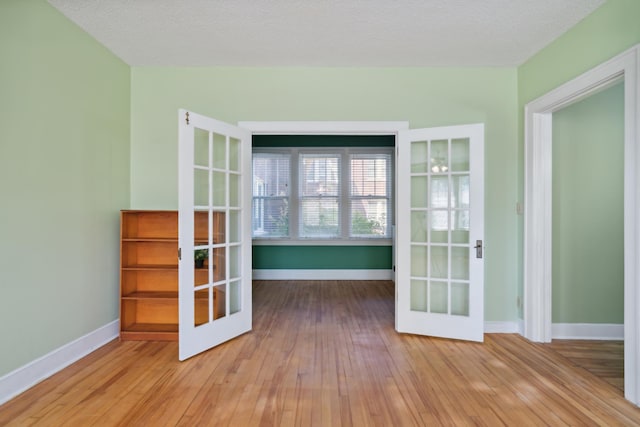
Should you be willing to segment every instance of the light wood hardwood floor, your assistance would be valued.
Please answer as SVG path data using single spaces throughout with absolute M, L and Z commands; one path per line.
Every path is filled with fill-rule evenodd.
M 640 425 L 640 409 L 624 400 L 622 390 L 574 363 L 551 345 L 530 343 L 516 334 L 486 334 L 484 343 L 470 343 L 399 334 L 394 331 L 394 290 L 392 282 L 325 281 L 321 282 L 254 282 L 254 331 L 184 362 L 177 361 L 177 343 L 114 341 L 0 407 L 0 426 L 80 426 L 99 425 L 138 426 L 357 426 L 516 425 Z
M 587 370 L 618 388 L 624 394 L 624 341 L 600 341 L 570 340 L 554 340 L 551 344 L 545 344 L 555 351 L 566 357 L 569 361 L 577 366 Z

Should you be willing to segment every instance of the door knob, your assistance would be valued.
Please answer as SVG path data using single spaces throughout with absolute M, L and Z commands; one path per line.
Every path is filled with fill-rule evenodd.
M 476 258 L 482 258 L 483 256 L 483 251 L 482 240 L 476 240 L 476 244 L 474 247 L 476 250 Z

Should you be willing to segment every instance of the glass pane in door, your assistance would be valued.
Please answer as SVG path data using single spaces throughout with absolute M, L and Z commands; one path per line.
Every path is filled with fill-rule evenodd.
M 207 167 L 209 162 L 209 139 L 210 133 L 204 129 L 194 128 L 194 164 L 197 166 L 202 166 Z
M 465 316 L 469 316 L 469 283 L 451 283 L 451 314 L 456 315 Z
M 209 174 L 208 170 L 204 169 L 194 169 L 194 202 L 195 206 L 207 206 L 209 203 Z
M 194 306 L 194 326 L 200 326 L 209 322 L 209 288 L 199 290 L 195 291 Z
M 229 284 L 229 313 L 232 314 L 239 312 L 241 309 L 241 281 L 237 280 L 233 281 Z
M 430 277 L 435 278 L 440 278 L 444 279 L 448 278 L 448 264 L 449 260 L 448 255 L 448 248 L 445 246 L 430 246 Z
M 456 243 L 460 243 L 462 244 L 469 243 L 469 209 L 462 210 L 456 210 L 451 212 L 451 242 L 455 244 Z
M 416 277 L 427 277 L 427 261 L 428 247 L 423 245 L 411 245 L 411 276 Z
M 428 176 L 411 176 L 411 208 L 428 208 L 428 193 L 426 190 L 428 187 Z
M 209 244 L 209 223 L 208 210 L 195 210 L 194 215 L 194 246 L 200 246 Z
M 235 138 L 231 137 L 229 139 L 229 170 L 233 172 L 240 172 L 240 156 L 241 152 L 240 148 L 241 141 Z
M 417 141 L 412 143 L 411 148 L 411 173 L 423 173 L 427 172 L 429 167 L 428 146 L 428 141 Z
M 225 284 L 214 287 L 214 303 L 213 316 L 214 320 L 220 319 L 226 316 L 226 309 L 227 285 Z
M 240 175 L 231 173 L 229 176 L 229 207 L 240 207 Z
M 226 136 L 215 133 L 212 133 L 213 137 L 213 161 L 211 166 L 216 169 L 222 169 L 222 170 L 226 168 Z
M 238 278 L 240 275 L 241 262 L 240 253 L 240 246 L 230 246 L 229 249 L 229 261 L 230 279 Z
M 236 243 L 240 242 L 241 235 L 240 212 L 232 210 L 228 213 L 229 219 L 229 243 Z
M 430 231 L 430 243 L 447 243 L 449 238 L 449 232 L 448 211 L 440 209 L 441 210 L 431 210 L 429 215 Z
M 410 193 L 411 213 L 410 217 L 411 243 L 411 310 L 443 314 L 468 315 L 469 309 L 470 244 L 469 237 L 470 190 L 469 173 L 469 138 L 448 140 L 416 141 L 411 143 L 411 184 Z
M 458 280 L 469 280 L 469 249 L 466 245 L 465 247 L 451 247 L 451 278 Z
M 431 281 L 430 286 L 430 313 L 448 314 L 448 283 L 441 281 Z
M 415 210 L 411 212 L 411 241 L 414 242 L 425 243 L 428 241 L 428 237 L 426 225 L 428 222 L 428 211 L 423 211 Z
M 194 195 L 195 202 L 194 221 L 194 326 L 206 325 L 226 315 L 226 303 L 224 298 L 226 286 L 226 231 L 227 189 L 229 173 L 226 169 L 227 163 L 227 138 L 223 135 L 205 131 L 195 134 Z
M 212 172 L 213 202 L 213 207 L 224 207 L 226 202 L 226 174 L 223 172 L 219 172 L 215 171 L 217 172 Z
M 425 280 L 417 280 L 413 279 L 415 280 L 411 280 L 411 303 L 410 307 L 412 311 L 428 312 L 428 282 Z
M 225 274 L 226 267 L 225 263 L 226 253 L 226 249 L 223 245 L 222 247 L 217 247 L 213 249 L 212 265 L 213 275 L 213 282 L 218 282 L 222 281 L 226 279 L 226 272 Z
M 453 172 L 462 171 L 469 171 L 470 166 L 469 143 L 470 143 L 469 138 L 464 138 L 462 139 L 453 139 L 451 143 L 451 169 Z
M 437 140 L 431 142 L 430 147 L 430 172 L 435 173 L 445 173 L 449 171 L 449 157 L 448 140 Z

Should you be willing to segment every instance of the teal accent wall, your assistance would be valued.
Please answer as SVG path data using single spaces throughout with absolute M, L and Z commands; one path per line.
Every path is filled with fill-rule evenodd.
M 517 316 L 516 296 L 518 276 L 517 242 L 517 219 L 515 209 L 517 197 L 517 72 L 515 68 L 316 68 L 184 67 L 132 67 L 131 92 L 131 207 L 138 209 L 176 209 L 178 204 L 177 169 L 178 108 L 184 108 L 231 123 L 242 121 L 408 121 L 413 128 L 485 122 L 485 240 L 487 245 L 485 271 L 485 320 L 515 320 Z
M 2 0 L 0 5 L 0 198 L 0 336 L 2 341 L 0 353 L 0 377 L 118 318 L 119 210 L 129 206 L 130 68 L 43 0 Z
M 388 246 L 253 246 L 253 269 L 392 269 L 392 248 Z
M 518 78 L 518 119 L 517 174 L 518 200 L 522 201 L 524 197 L 524 105 L 545 94 L 553 89 L 632 47 L 640 42 L 640 26 L 637 21 L 640 16 L 640 0 L 608 0 L 605 4 L 517 68 Z M 519 216 L 516 236 L 517 242 L 518 278 L 517 289 L 518 297 L 523 298 L 523 217 Z M 517 314 L 522 319 L 522 308 Z
M 623 225 L 624 123 L 624 84 L 619 84 L 553 114 L 553 181 L 552 284 L 552 322 L 557 323 L 624 323 L 624 229 Z
M 252 140 L 253 148 L 276 147 L 395 147 L 395 136 L 391 135 L 253 135 Z

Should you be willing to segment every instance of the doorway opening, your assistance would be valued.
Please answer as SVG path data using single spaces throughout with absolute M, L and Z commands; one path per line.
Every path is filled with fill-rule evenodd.
M 319 137 L 340 136 L 351 137 L 356 136 L 371 137 L 376 140 L 382 137 L 392 137 L 396 146 L 398 132 L 409 128 L 409 122 L 260 122 L 246 121 L 237 123 L 242 127 L 251 131 L 254 137 L 262 139 L 262 145 L 269 144 L 269 139 L 275 136 L 297 136 L 301 137 L 310 136 Z M 288 259 L 282 252 L 294 247 L 299 249 L 295 256 L 308 255 L 309 251 L 319 251 L 320 256 L 323 252 L 337 248 L 341 251 L 352 251 L 357 249 L 348 246 L 358 246 L 346 241 L 340 242 L 338 246 L 314 246 L 314 240 L 299 240 L 293 245 L 289 242 L 279 243 L 267 242 L 253 246 L 257 261 L 253 271 L 253 279 L 260 280 L 285 279 L 290 280 L 311 280 L 318 279 L 318 269 L 316 263 L 321 261 L 323 257 L 315 257 L 316 261 L 309 261 L 312 268 L 303 268 L 289 269 L 271 265 L 267 268 L 260 263 L 260 259 Z M 395 242 L 391 241 L 391 269 L 372 269 L 362 264 L 359 269 L 341 268 L 325 268 L 321 270 L 323 280 L 387 280 L 394 279 L 393 265 L 395 265 Z M 368 250 L 375 252 L 378 256 L 387 257 L 389 242 L 385 245 L 369 246 Z M 268 248 L 269 258 L 259 256 L 264 255 Z M 343 261 L 348 260 L 343 253 L 340 257 Z M 395 157 L 391 168 L 395 172 Z M 395 183 L 391 190 L 395 194 Z
M 268 135 L 254 134 L 252 140 L 253 182 L 252 207 L 253 269 L 255 278 L 304 279 L 302 269 L 309 280 L 326 278 L 327 273 L 335 279 L 388 280 L 392 278 L 392 232 L 395 221 L 394 185 L 395 135 Z M 339 277 L 344 273 L 350 277 Z
M 624 177 L 623 165 L 624 161 L 624 87 L 623 82 L 553 113 L 552 185 L 552 339 L 623 340 L 624 310 L 624 199 L 623 195 Z
M 552 337 L 552 146 L 553 139 L 552 122 L 553 113 L 618 83 L 624 80 L 624 301 L 624 353 L 625 397 L 636 405 L 640 404 L 640 383 L 637 376 L 640 371 L 640 352 L 637 347 L 640 342 L 640 319 L 638 315 L 640 288 L 640 220 L 640 197 L 637 193 L 640 164 L 640 136 L 637 124 L 640 120 L 638 106 L 640 98 L 638 91 L 640 87 L 638 68 L 640 44 L 578 77 L 525 106 L 525 218 L 524 241 L 524 336 L 532 341 L 549 342 Z

